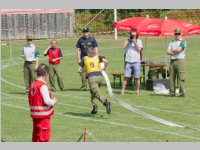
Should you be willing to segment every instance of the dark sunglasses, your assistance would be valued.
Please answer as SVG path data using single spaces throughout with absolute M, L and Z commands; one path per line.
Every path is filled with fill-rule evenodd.
M 176 33 L 173 35 L 181 35 L 181 33 Z

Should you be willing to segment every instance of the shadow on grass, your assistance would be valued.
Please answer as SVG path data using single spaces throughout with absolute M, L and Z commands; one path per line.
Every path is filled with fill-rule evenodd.
M 85 113 L 73 112 L 64 112 L 63 114 L 75 116 L 84 117 L 90 117 L 99 118 L 103 118 L 103 115 L 97 114 L 92 114 L 89 112 Z
M 8 92 L 8 94 L 12 94 L 21 95 L 28 95 L 24 92 Z
M 65 89 L 62 91 L 80 91 L 78 92 L 82 91 L 78 88 L 72 88 L 70 89 Z
M 149 95 L 155 97 L 165 97 L 174 98 L 176 96 L 173 97 L 169 95 L 165 95 L 159 94 L 150 93 Z

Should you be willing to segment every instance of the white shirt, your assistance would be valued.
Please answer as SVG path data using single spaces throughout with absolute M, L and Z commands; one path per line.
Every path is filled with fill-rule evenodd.
M 22 51 L 22 55 L 24 55 L 25 62 L 26 61 L 27 61 L 31 62 L 36 60 L 35 57 L 36 48 L 34 44 L 29 45 L 25 44 L 27 45 L 24 45 Z
M 140 49 L 139 51 L 133 42 L 129 42 L 128 40 L 128 44 L 126 48 L 125 49 L 125 62 L 133 63 L 136 62 L 140 62 Z M 143 47 L 142 43 L 143 42 L 139 39 L 138 38 L 136 42 L 138 46 L 142 48 Z
M 169 49 L 173 51 L 174 50 L 178 48 L 180 48 L 180 44 L 182 41 L 182 39 L 178 40 L 173 40 L 169 43 L 168 48 Z M 184 59 L 185 57 L 185 49 L 180 52 L 176 54 L 170 56 L 170 59 L 174 60 L 175 59 Z M 186 44 L 185 42 L 185 46 L 186 48 Z
M 49 91 L 47 85 L 42 85 L 40 89 L 40 92 L 43 98 L 45 104 L 49 106 L 53 106 L 55 103 L 55 101 L 50 98 Z M 45 81 L 41 80 L 39 81 L 41 81 L 45 83 Z M 38 78 L 37 80 L 39 80 Z

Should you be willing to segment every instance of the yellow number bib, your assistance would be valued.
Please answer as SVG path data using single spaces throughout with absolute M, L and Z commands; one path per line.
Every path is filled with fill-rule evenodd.
M 84 65 L 86 73 L 97 72 L 101 71 L 100 70 L 100 64 L 99 57 L 97 56 L 91 57 L 85 56 L 84 59 Z

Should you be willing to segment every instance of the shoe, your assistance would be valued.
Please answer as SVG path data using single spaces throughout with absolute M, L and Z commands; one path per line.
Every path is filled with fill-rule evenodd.
M 62 91 L 64 91 L 64 87 L 63 89 L 59 89 Z
M 54 88 L 49 89 L 53 92 L 56 92 L 56 89 Z
M 91 114 L 96 114 L 98 112 L 97 107 L 97 105 L 93 105 L 93 110 L 92 108 Z
M 185 93 L 181 93 L 180 92 L 179 97 L 185 97 Z
M 170 93 L 169 95 L 170 97 L 174 97 L 177 96 L 173 93 Z
M 29 92 L 29 90 L 27 90 L 26 89 L 25 94 L 28 94 Z
M 86 91 L 87 89 L 87 88 L 82 86 L 80 89 L 82 91 Z
M 110 107 L 111 103 L 106 100 L 108 99 L 106 99 L 103 104 L 106 108 L 107 114 L 110 114 L 111 112 L 111 108 Z

